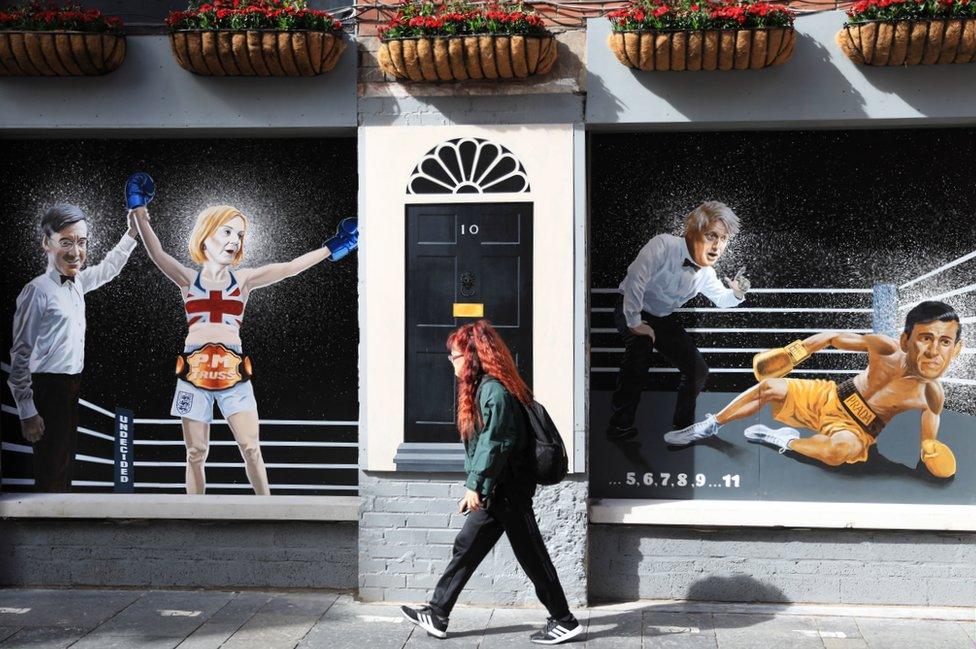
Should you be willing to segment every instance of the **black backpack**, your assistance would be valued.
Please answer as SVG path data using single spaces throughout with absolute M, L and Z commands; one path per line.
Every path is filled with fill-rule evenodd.
M 568 456 L 562 439 L 553 421 L 543 405 L 534 400 L 529 405 L 521 404 L 533 434 L 529 440 L 529 444 L 533 451 L 529 453 L 528 463 L 537 484 L 544 485 L 552 485 L 560 482 L 568 475 Z
M 543 405 L 534 400 L 529 405 L 519 402 L 526 417 L 529 428 L 533 433 L 527 441 L 527 453 L 522 463 L 532 475 L 536 483 L 542 485 L 552 485 L 561 482 L 568 475 L 568 456 L 562 439 L 553 421 Z M 476 392 L 476 402 L 480 400 L 481 389 L 489 375 L 484 375 L 481 380 Z M 476 409 L 480 428 L 480 410 Z

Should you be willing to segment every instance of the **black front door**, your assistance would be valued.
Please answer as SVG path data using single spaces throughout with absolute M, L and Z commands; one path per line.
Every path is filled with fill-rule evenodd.
M 532 203 L 487 203 L 451 205 L 407 205 L 405 443 L 457 442 L 459 438 L 454 422 L 456 396 L 455 379 L 445 343 L 452 330 L 465 323 L 484 317 L 491 321 L 513 352 L 520 371 L 531 387 L 532 291 Z

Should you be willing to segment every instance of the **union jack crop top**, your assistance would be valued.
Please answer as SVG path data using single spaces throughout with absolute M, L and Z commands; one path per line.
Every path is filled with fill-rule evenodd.
M 243 317 L 246 301 L 242 294 L 240 286 L 234 273 L 229 271 L 230 278 L 229 285 L 221 290 L 204 289 L 201 282 L 201 273 L 199 272 L 184 298 L 184 305 L 188 326 L 200 323 L 211 323 L 228 325 L 239 329 L 243 321 Z

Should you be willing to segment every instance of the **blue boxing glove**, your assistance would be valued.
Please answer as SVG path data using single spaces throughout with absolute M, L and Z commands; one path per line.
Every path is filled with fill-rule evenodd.
M 130 210 L 145 206 L 152 201 L 155 195 L 155 186 L 151 177 L 146 172 L 137 172 L 129 177 L 125 186 L 125 195 L 127 208 Z
M 341 221 L 337 229 L 337 234 L 325 242 L 324 246 L 329 248 L 331 253 L 329 259 L 334 262 L 341 259 L 358 247 L 358 230 L 357 219 L 353 217 L 347 217 Z

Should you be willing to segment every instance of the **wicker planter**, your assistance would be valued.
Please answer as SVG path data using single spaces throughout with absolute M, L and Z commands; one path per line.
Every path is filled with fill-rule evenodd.
M 125 37 L 120 34 L 97 34 L 86 32 L 53 31 L 45 32 L 24 32 L 0 31 L 0 76 L 96 76 L 110 73 L 121 65 L 126 51 Z
M 976 18 L 959 19 L 908 20 L 894 21 L 874 21 L 844 26 L 837 34 L 836 41 L 846 56 L 856 63 L 875 66 L 925 65 L 955 63 L 967 63 L 976 61 Z
M 667 71 L 730 70 L 759 69 L 784 63 L 793 55 L 796 37 L 792 26 L 764 28 L 691 31 L 646 31 L 612 32 L 608 39 L 608 45 L 622 64 L 645 71 Z
M 381 41 L 378 56 L 379 65 L 384 72 L 399 79 L 415 81 L 458 81 L 488 79 L 493 80 L 523 79 L 533 75 L 546 74 L 551 70 L 557 55 L 557 46 L 554 36 L 469 35 L 461 36 L 398 38 Z
M 237 30 L 179 30 L 170 33 L 173 52 L 181 67 L 196 74 L 210 76 L 252 76 L 307 77 L 319 75 L 334 68 L 347 44 L 340 34 L 321 31 Z

